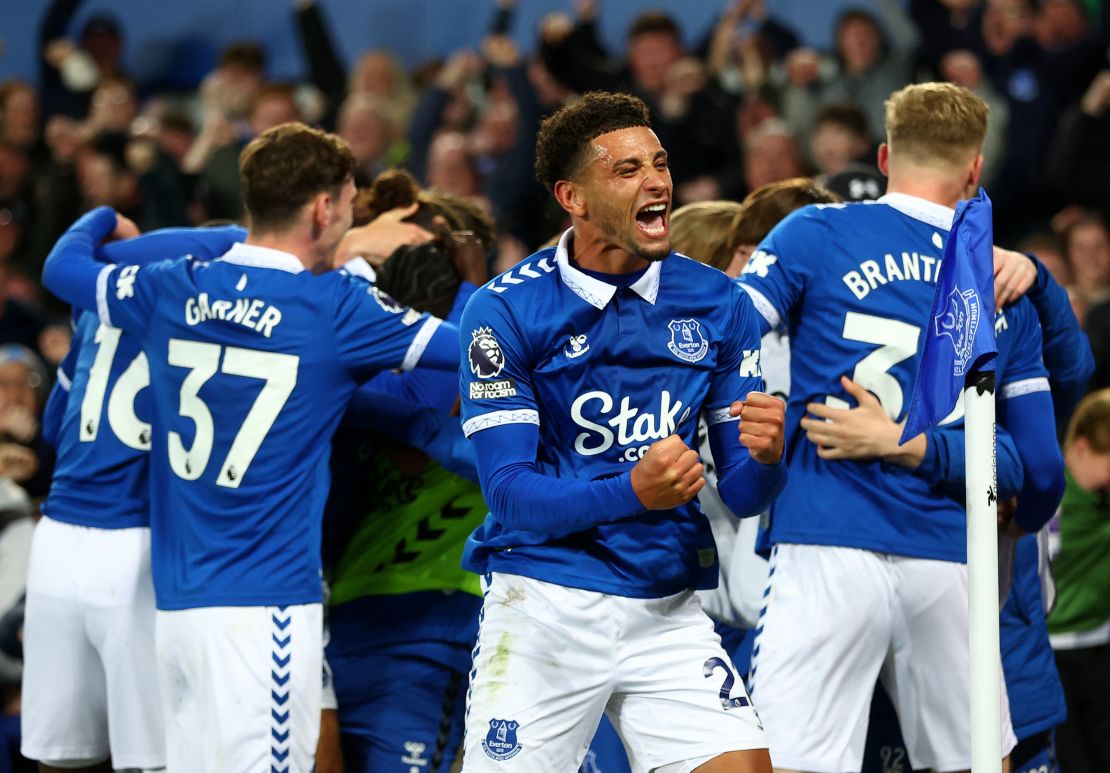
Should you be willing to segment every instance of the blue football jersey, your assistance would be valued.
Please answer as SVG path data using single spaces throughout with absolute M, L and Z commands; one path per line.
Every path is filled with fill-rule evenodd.
M 239 243 L 220 259 L 209 262 L 177 260 L 146 265 L 109 266 L 98 277 L 97 302 L 101 320 L 139 338 L 149 363 L 152 398 L 151 469 L 152 491 L 151 514 L 153 571 L 159 609 L 230 605 L 283 605 L 321 602 L 320 521 L 328 485 L 328 443 L 355 387 L 379 369 L 415 366 L 440 321 L 400 306 L 363 280 L 333 272 L 314 276 L 291 254 Z
M 922 326 L 928 320 L 941 257 L 954 212 L 950 209 L 906 194 L 889 194 L 876 202 L 809 206 L 791 214 L 770 233 L 751 258 L 739 280 L 764 318 L 764 329 L 784 327 L 790 334 L 791 364 L 786 447 L 789 472 L 787 486 L 774 505 L 766 542 L 838 545 L 916 557 L 958 561 L 966 560 L 966 518 L 962 502 L 939 496 L 930 484 L 909 469 L 879 461 L 823 461 L 799 425 L 807 403 L 820 402 L 843 408 L 853 403 L 838 381 L 845 374 L 876 395 L 888 415 L 897 422 L 905 419 L 923 341 Z M 1048 388 L 1040 355 L 1040 336 L 1027 346 L 1011 347 L 1024 330 L 1039 329 L 1034 310 L 1025 300 L 996 319 L 1000 351 L 1000 399 L 1031 389 Z M 963 416 L 959 405 L 945 424 Z
M 698 421 L 703 412 L 711 424 L 727 422 L 730 403 L 764 387 L 759 368 L 758 316 L 745 294 L 721 272 L 676 254 L 653 264 L 629 287 L 617 287 L 576 268 L 567 257 L 568 230 L 557 247 L 538 252 L 482 288 L 469 301 L 459 330 L 467 361 L 459 363 L 463 429 L 467 436 L 507 424 L 538 424 L 537 472 L 555 479 L 597 480 L 626 474 L 654 442 L 677 433 L 690 448 L 696 448 Z M 719 572 L 711 529 L 695 500 L 672 510 L 649 511 L 560 537 L 505 527 L 494 511 L 473 534 L 463 558 L 463 566 L 478 573 L 499 572 L 522 575 L 567 586 L 632 597 L 659 597 L 693 587 L 714 587 Z
M 149 525 L 149 477 L 147 459 L 151 443 L 148 363 L 137 339 L 101 322 L 95 313 L 81 311 L 73 331 L 73 370 L 70 374 L 69 394 L 58 435 L 56 466 L 43 512 L 52 519 L 83 526 L 103 528 L 125 528 Z
M 101 322 L 95 313 L 78 311 L 75 320 L 71 349 L 59 370 L 59 382 L 67 394 L 56 441 L 57 459 L 47 500 L 42 511 L 52 519 L 78 525 L 108 529 L 148 526 L 150 490 L 148 460 L 151 443 L 149 369 L 138 339 Z M 216 257 L 246 234 L 239 228 L 169 229 L 152 232 L 139 239 L 107 244 L 98 250 L 104 260 L 128 259 L 147 262 L 155 258 L 188 254 L 200 258 Z

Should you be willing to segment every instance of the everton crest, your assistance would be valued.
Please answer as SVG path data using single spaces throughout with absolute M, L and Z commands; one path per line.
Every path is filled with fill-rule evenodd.
M 496 719 L 491 719 L 489 723 L 490 727 L 486 737 L 482 742 L 482 747 L 488 756 L 497 761 L 503 761 L 513 758 L 524 748 L 517 740 L 518 723 L 512 720 Z
M 504 366 L 504 357 L 499 343 L 493 335 L 490 327 L 482 327 L 472 331 L 472 340 L 468 349 L 468 357 L 470 368 L 473 374 L 479 378 L 484 379 L 494 378 L 500 374 Z
M 709 343 L 703 334 L 699 322 L 692 319 L 685 319 L 681 320 L 673 320 L 667 325 L 671 335 L 668 347 L 672 354 L 682 360 L 692 363 L 700 361 L 708 351 Z
M 954 350 L 953 375 L 957 377 L 964 376 L 972 357 L 975 338 L 980 316 L 980 305 L 977 292 L 973 289 L 961 292 L 957 285 L 949 294 L 944 311 L 934 318 L 936 337 L 945 336 L 949 338 Z

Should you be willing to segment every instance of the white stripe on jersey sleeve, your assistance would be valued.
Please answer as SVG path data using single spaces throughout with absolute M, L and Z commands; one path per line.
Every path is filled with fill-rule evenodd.
M 110 264 L 104 266 L 98 274 L 96 282 L 96 289 L 97 313 L 100 321 L 107 325 L 112 326 L 107 301 L 107 286 L 108 276 L 111 271 L 116 268 L 116 264 Z
M 400 370 L 409 371 L 416 367 L 434 333 L 443 321 L 435 317 L 429 317 L 417 333 L 405 355 Z
M 71 380 L 61 367 L 58 367 L 56 373 L 56 380 L 63 390 L 68 392 L 71 390 L 72 384 Z
M 714 425 L 724 423 L 740 421 L 740 416 L 730 416 L 730 407 L 726 407 L 705 412 L 705 420 L 708 425 Z
M 363 278 L 372 283 L 376 282 L 376 271 L 363 256 L 356 256 L 341 267 L 340 271 L 355 276 Z
M 768 323 L 772 329 L 778 329 L 781 323 L 781 318 L 778 311 L 767 297 L 760 292 L 749 285 L 741 283 L 741 287 L 747 292 L 756 308 Z
M 1036 392 L 1050 391 L 1048 379 L 1044 377 L 1036 377 L 1008 383 L 1003 385 L 1000 389 L 999 394 L 999 399 L 1004 400 Z
M 538 411 L 533 409 L 523 409 L 519 410 L 507 410 L 497 411 L 476 416 L 463 423 L 462 428 L 465 436 L 469 437 L 476 432 L 487 428 L 509 424 L 540 424 Z

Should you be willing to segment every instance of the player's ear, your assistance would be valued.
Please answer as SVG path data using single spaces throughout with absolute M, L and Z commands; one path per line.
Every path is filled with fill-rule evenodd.
M 305 215 L 311 230 L 313 240 L 318 238 L 329 222 L 328 215 L 329 206 L 331 199 L 330 195 L 322 192 L 313 197 L 313 198 L 306 207 L 307 211 Z
M 877 166 L 880 172 L 885 176 L 889 177 L 889 146 L 885 143 L 881 143 L 878 148 L 877 155 Z
M 570 215 L 576 217 L 583 217 L 588 213 L 582 190 L 575 182 L 567 180 L 560 180 L 555 184 L 554 195 L 560 206 Z
M 967 183 L 967 188 L 974 194 L 978 187 L 980 179 L 984 159 L 983 155 L 979 152 L 969 169 Z

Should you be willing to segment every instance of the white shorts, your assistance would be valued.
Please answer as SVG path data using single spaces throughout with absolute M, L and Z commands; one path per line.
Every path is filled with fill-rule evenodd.
M 280 607 L 214 607 L 157 612 L 157 650 L 167 728 L 168 773 L 310 773 L 313 767 L 320 726 L 322 676 L 322 608 L 320 604 Z
M 825 773 L 859 770 L 862 763 L 871 695 L 879 677 L 895 705 L 912 767 L 949 771 L 971 768 L 967 565 L 952 562 L 902 557 L 851 548 L 780 543 L 772 554 L 767 601 L 754 645 L 750 688 L 766 727 L 774 767 Z M 1016 746 L 1003 684 L 1000 758 Z
M 164 734 L 155 660 L 155 608 L 150 565 L 150 532 L 148 528 L 104 529 L 77 526 L 43 517 L 35 528 L 29 565 L 23 650 L 25 658 L 22 693 L 22 753 L 28 758 L 52 762 L 111 759 L 115 768 L 155 768 L 165 765 Z
M 463 771 L 523 771 L 535 773 L 577 771 L 604 711 L 624 742 L 633 772 L 642 773 L 673 765 L 666 770 L 684 771 L 686 761 L 707 759 L 730 751 L 766 748 L 766 738 L 735 669 L 692 590 L 660 599 L 634 599 L 563 587 L 520 576 L 495 574 L 486 590 L 468 696 Z

